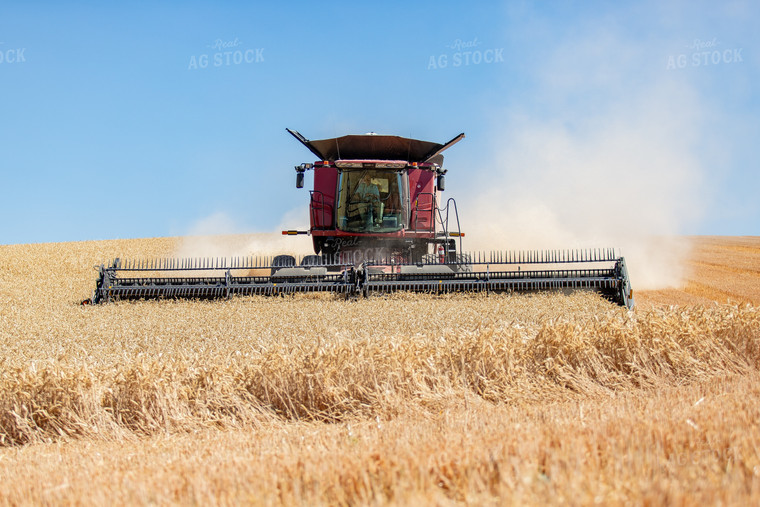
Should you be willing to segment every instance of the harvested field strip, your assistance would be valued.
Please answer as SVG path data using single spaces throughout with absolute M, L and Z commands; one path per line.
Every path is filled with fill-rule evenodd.
M 641 308 L 648 308 L 652 306 L 683 305 L 705 305 L 713 302 L 734 304 L 744 302 L 760 305 L 760 237 L 697 237 L 689 239 L 692 245 L 691 257 L 686 263 L 686 276 L 682 287 L 649 291 L 636 292 L 637 302 Z M 635 279 L 632 283 L 636 289 Z
M 700 287 L 715 294 L 711 299 L 723 302 L 760 302 L 760 274 L 750 273 L 742 274 L 718 267 L 701 266 L 696 265 L 692 276 L 687 285 L 687 292 L 690 286 Z
M 750 266 L 726 265 L 719 262 L 697 261 L 692 261 L 692 266 L 699 268 L 713 269 L 720 272 L 728 273 L 757 278 L 760 277 L 760 264 L 754 264 Z
M 693 281 L 689 281 L 683 291 L 688 294 L 701 298 L 706 302 L 715 301 L 719 301 L 723 303 L 735 303 L 738 301 L 752 302 L 755 298 L 748 298 L 737 291 L 738 292 L 734 292 L 719 288 L 717 288 L 712 285 Z
M 544 402 L 580 395 L 594 396 L 626 389 L 660 387 L 756 370 L 760 364 L 760 310 L 751 306 L 725 306 L 635 314 L 613 306 L 591 294 L 562 295 L 550 294 L 531 296 L 453 296 L 422 301 L 407 295 L 350 303 L 325 297 L 239 300 L 219 304 L 192 302 L 148 304 L 122 304 L 83 310 L 94 319 L 121 314 L 120 325 L 106 332 L 115 341 L 89 336 L 87 346 L 73 335 L 47 342 L 35 335 L 26 343 L 17 339 L 13 352 L 0 359 L 0 442 L 6 446 L 73 436 L 110 436 L 188 431 L 206 427 L 252 427 L 273 420 L 308 420 L 334 422 L 367 417 L 390 418 L 412 406 L 431 407 L 472 394 L 489 403 Z M 239 328 L 274 309 L 280 320 L 264 320 L 265 327 Z M 58 350 L 58 359 L 34 359 L 46 346 Z M 585 309 L 563 318 L 556 313 L 560 304 Z M 211 309 L 219 314 L 212 330 L 201 317 Z M 425 315 L 442 315 L 437 323 L 427 321 Z M 237 321 L 225 322 L 224 315 L 238 315 Z M 494 311 L 513 320 L 491 318 Z M 239 316 L 250 311 L 251 320 Z

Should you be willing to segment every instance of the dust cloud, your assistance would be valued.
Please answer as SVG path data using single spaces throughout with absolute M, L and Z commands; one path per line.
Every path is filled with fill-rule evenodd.
M 653 289 L 683 285 L 685 258 L 689 253 L 689 241 L 682 236 L 689 225 L 698 221 L 704 207 L 704 168 L 695 147 L 703 136 L 703 104 L 698 94 L 684 82 L 673 79 L 663 70 L 643 63 L 641 55 L 623 58 L 623 64 L 614 64 L 597 53 L 590 62 L 581 57 L 570 58 L 563 52 L 556 56 L 557 66 L 538 72 L 535 100 L 544 104 L 544 118 L 526 112 L 527 108 L 515 106 L 500 118 L 491 143 L 494 147 L 487 161 L 472 169 L 467 191 L 458 194 L 468 250 L 614 247 L 625 256 L 634 289 Z M 602 78 L 594 67 L 600 57 L 608 65 Z M 605 51 L 625 53 L 620 45 L 608 40 Z M 637 64 L 645 69 L 632 85 L 627 78 L 636 75 Z M 561 63 L 570 60 L 578 63 L 573 68 Z
M 210 258 L 255 257 L 271 257 L 282 254 L 289 254 L 298 257 L 313 253 L 311 237 L 305 235 L 291 236 L 283 236 L 281 232 L 249 233 L 226 214 L 218 212 L 200 220 L 191 227 L 187 235 L 183 237 L 174 254 L 175 258 Z M 308 216 L 305 220 L 306 228 L 300 215 L 296 212 L 285 213 L 278 230 L 308 228 Z

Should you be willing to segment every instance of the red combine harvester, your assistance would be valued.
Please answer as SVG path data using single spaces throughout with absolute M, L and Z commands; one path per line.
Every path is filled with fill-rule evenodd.
M 471 254 L 462 252 L 462 237 L 456 203 L 451 197 L 442 205 L 440 194 L 446 186 L 442 152 L 464 138 L 464 133 L 443 144 L 393 136 L 369 134 L 310 141 L 294 130 L 286 130 L 317 157 L 317 161 L 296 166 L 296 187 L 303 188 L 306 171 L 313 170 L 314 186 L 310 193 L 310 230 L 282 231 L 287 235 L 311 234 L 315 254 L 298 259 L 286 254 L 272 258 L 194 259 L 162 259 L 133 262 L 116 259 L 109 265 L 101 265 L 91 304 L 121 299 L 166 298 L 215 298 L 239 295 L 324 291 L 355 295 L 398 290 L 435 293 L 460 291 L 515 292 L 561 290 L 594 290 L 620 305 L 633 308 L 634 300 L 624 259 L 611 249 L 514 251 Z

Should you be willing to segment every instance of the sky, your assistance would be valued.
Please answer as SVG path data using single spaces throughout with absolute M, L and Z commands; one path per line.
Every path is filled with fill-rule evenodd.
M 308 189 L 296 189 L 294 166 L 315 158 L 284 130 L 295 129 L 311 140 L 373 131 L 443 143 L 464 131 L 466 138 L 446 152 L 446 197 L 456 198 L 464 228 L 500 244 L 541 243 L 541 236 L 568 242 L 645 235 L 760 235 L 760 142 L 760 34 L 760 3 L 751 1 L 521 2 L 48 2 L 0 2 L 0 244 L 178 236 L 203 233 L 265 232 L 308 227 Z

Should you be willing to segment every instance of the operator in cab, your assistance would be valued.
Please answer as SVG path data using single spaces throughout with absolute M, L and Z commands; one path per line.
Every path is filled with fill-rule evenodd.
M 370 173 L 366 172 L 363 176 L 354 193 L 354 201 L 359 203 L 358 209 L 363 223 L 368 228 L 374 225 L 378 226 L 382 223 L 383 205 L 380 200 L 380 194 L 378 186 L 371 181 Z

